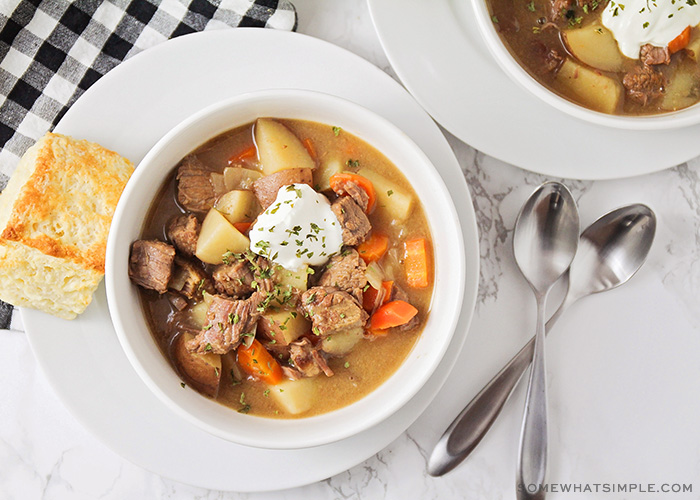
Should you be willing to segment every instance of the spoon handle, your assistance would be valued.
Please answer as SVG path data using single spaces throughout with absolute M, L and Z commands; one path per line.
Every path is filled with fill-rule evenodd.
M 525 345 L 490 381 L 468 404 L 445 431 L 432 452 L 428 465 L 428 473 L 433 476 L 440 476 L 452 470 L 464 460 L 474 449 L 484 437 L 500 414 L 506 402 L 510 397 L 533 358 L 535 338 L 534 335 Z M 546 324 L 545 329 L 547 333 L 567 307 L 577 299 L 568 294 L 565 300 Z
M 544 490 L 539 487 L 544 484 L 546 471 L 548 440 L 546 375 L 544 341 L 545 343 L 545 324 L 544 311 L 546 299 L 546 294 L 538 295 L 537 305 L 538 309 L 534 351 L 527 392 L 521 433 L 516 480 L 517 499 L 522 500 L 544 498 Z M 530 488 L 535 487 L 534 493 Z

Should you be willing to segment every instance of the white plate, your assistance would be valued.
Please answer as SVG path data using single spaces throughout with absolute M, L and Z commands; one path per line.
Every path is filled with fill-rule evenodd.
M 381 42 L 394 69 L 406 87 L 423 107 L 448 131 L 475 148 L 489 155 L 522 168 L 551 176 L 584 179 L 608 179 L 633 176 L 653 172 L 682 163 L 700 154 L 700 125 L 668 131 L 629 131 L 597 126 L 574 118 L 545 104 L 511 80 L 493 60 L 479 33 L 469 0 L 406 1 L 402 0 L 368 0 L 371 15 Z
M 344 471 L 368 458 L 397 438 L 425 409 L 445 381 L 463 345 L 472 315 L 477 292 L 479 248 L 475 216 L 467 186 L 452 150 L 432 120 L 400 85 L 372 64 L 334 45 L 299 34 L 270 30 L 240 29 L 198 33 L 174 39 L 143 53 L 112 70 L 79 99 L 61 121 L 55 131 L 99 142 L 138 162 L 162 135 L 196 110 L 227 97 L 254 90 L 269 88 L 303 88 L 332 93 L 366 106 L 399 126 L 420 146 L 436 166 L 457 205 L 468 257 L 464 306 L 457 329 L 444 360 L 423 389 L 405 407 L 385 421 L 361 434 L 330 445 L 308 449 L 283 451 L 243 447 L 211 436 L 173 414 L 146 388 L 126 359 L 110 322 L 103 285 L 85 313 L 71 323 L 26 308 L 21 314 L 34 353 L 58 396 L 78 420 L 113 450 L 136 464 L 164 476 L 193 485 L 219 490 L 258 491 L 288 488 L 314 482 Z

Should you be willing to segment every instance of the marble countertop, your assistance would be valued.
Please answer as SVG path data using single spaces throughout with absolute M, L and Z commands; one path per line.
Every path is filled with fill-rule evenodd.
M 700 298 L 700 159 L 654 174 L 624 180 L 604 181 L 565 181 L 579 203 L 583 227 L 607 211 L 627 203 L 642 202 L 655 209 L 659 222 L 655 244 L 644 268 L 625 287 L 583 300 L 561 318 L 547 346 L 551 432 L 549 482 L 579 488 L 579 493 L 552 493 L 549 498 L 698 499 L 700 490 Z M 324 481 L 287 491 L 251 494 L 204 490 L 157 476 L 118 456 L 80 426 L 54 394 L 36 362 L 23 332 L 5 331 L 0 333 L 0 499 L 120 499 L 125 498 L 274 499 L 408 498 L 435 499 L 468 498 L 496 500 L 515 498 L 514 476 L 524 388 L 520 386 L 489 434 L 463 465 L 442 478 L 431 478 L 426 471 L 427 456 L 445 427 L 460 410 L 534 332 L 535 299 L 514 265 L 510 249 L 512 228 L 518 209 L 535 186 L 548 179 L 487 157 L 446 133 L 471 190 L 480 232 L 481 281 L 475 315 L 467 340 L 452 374 L 427 411 L 403 435 L 371 459 Z M 364 0 L 294 0 L 299 14 L 299 31 L 345 47 L 394 75 L 377 37 Z M 681 493 L 651 493 L 650 489 L 676 485 L 691 485 L 692 491 Z M 605 492 L 602 485 L 626 485 L 628 492 Z

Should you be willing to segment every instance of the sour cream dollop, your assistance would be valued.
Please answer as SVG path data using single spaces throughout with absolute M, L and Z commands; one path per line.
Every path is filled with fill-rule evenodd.
M 251 251 L 265 257 L 291 271 L 297 271 L 306 264 L 315 266 L 324 264 L 332 255 L 339 252 L 343 243 L 341 225 L 333 211 L 327 198 L 306 184 L 294 184 L 280 187 L 275 200 L 258 218 L 249 233 Z
M 620 1 L 610 0 L 602 15 L 602 24 L 612 32 L 622 53 L 629 58 L 635 59 L 639 57 L 641 47 L 648 44 L 658 47 L 665 47 L 688 26 L 694 27 L 700 23 L 700 5 L 694 0 L 624 0 Z

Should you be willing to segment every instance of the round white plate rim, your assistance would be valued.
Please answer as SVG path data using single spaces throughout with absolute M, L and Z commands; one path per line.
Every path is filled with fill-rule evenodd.
M 37 311 L 22 309 L 22 316 L 28 339 L 38 362 L 58 397 L 78 421 L 102 442 L 130 461 L 160 475 L 206 488 L 243 491 L 265 491 L 299 486 L 320 480 L 343 471 L 374 455 L 401 434 L 424 410 L 447 378 L 464 343 L 475 305 L 478 283 L 478 238 L 475 215 L 468 190 L 456 159 L 444 137 L 427 115 L 403 89 L 386 74 L 360 57 L 329 43 L 300 34 L 241 28 L 234 30 L 203 32 L 172 40 L 134 57 L 105 76 L 83 95 L 65 116 L 57 128 L 57 132 L 88 127 L 77 122 L 85 118 L 84 102 L 89 101 L 94 104 L 101 93 L 114 90 L 122 77 L 130 76 L 137 67 L 172 56 L 177 50 L 178 58 L 185 58 L 187 51 L 206 45 L 245 43 L 253 51 L 264 53 L 264 47 L 291 54 L 303 53 L 307 62 L 315 57 L 331 56 L 334 62 L 341 61 L 368 79 L 373 78 L 388 88 L 380 90 L 386 100 L 398 101 L 410 99 L 408 106 L 388 117 L 392 121 L 400 120 L 407 109 L 425 133 L 425 137 L 413 137 L 438 167 L 443 178 L 452 176 L 452 182 L 446 182 L 454 195 L 459 194 L 460 203 L 456 203 L 465 236 L 467 254 L 476 257 L 468 260 L 464 307 L 449 352 L 423 391 L 389 419 L 359 436 L 314 449 L 293 450 L 295 463 L 310 463 L 309 456 L 333 457 L 320 464 L 317 459 L 313 463 L 317 468 L 305 467 L 306 474 L 288 478 L 280 473 L 266 478 L 266 482 L 245 485 L 221 474 L 215 467 L 209 469 L 200 461 L 194 461 L 202 469 L 201 474 L 184 478 L 168 469 L 175 466 L 154 462 L 151 450 L 135 451 L 133 442 L 135 435 L 117 437 L 109 434 L 110 425 L 100 421 L 99 408 L 84 401 L 61 382 L 77 376 L 66 370 L 63 376 L 60 370 L 65 369 L 52 354 L 62 330 L 77 330 L 101 324 L 102 328 L 111 331 L 111 323 L 104 324 L 105 305 L 104 286 L 100 286 L 93 304 L 84 315 L 72 322 L 57 319 Z M 240 454 L 248 455 L 247 462 L 264 455 L 266 460 L 290 456 L 277 450 L 257 450 L 225 442 L 222 446 L 234 456 Z M 331 85 L 330 76 L 324 75 L 326 82 L 308 81 L 310 87 Z M 165 423 L 180 428 L 191 426 L 173 416 L 173 421 Z M 110 389 L 126 383 L 116 379 L 107 381 L 106 388 Z M 160 403 L 154 397 L 151 412 L 158 415 Z M 133 383 L 135 373 L 121 374 Z M 79 336 L 89 343 L 91 338 L 83 331 Z M 202 440 L 212 439 L 223 441 L 203 433 Z M 221 68 L 214 68 L 214 76 L 223 72 Z M 196 450 L 205 459 L 208 451 Z M 338 94 L 337 86 L 326 90 Z M 340 95 L 355 100 L 357 95 Z M 458 175 L 462 182 L 454 182 Z
M 700 125 L 664 131 L 644 131 L 624 130 L 594 125 L 572 117 L 545 104 L 508 77 L 491 58 L 479 32 L 469 0 L 438 0 L 434 2 L 402 2 L 398 0 L 367 0 L 373 23 L 392 67 L 404 85 L 428 113 L 451 134 L 487 155 L 528 170 L 550 176 L 588 180 L 614 179 L 653 173 L 682 163 L 700 155 L 700 143 L 695 139 L 700 132 Z M 496 101 L 482 94 L 485 89 L 501 90 Z M 585 138 L 586 142 L 576 149 L 575 138 Z M 401 11 L 401 22 L 396 22 L 396 14 Z M 476 74 L 487 83 L 471 77 Z M 660 150 L 655 144 L 665 144 Z

